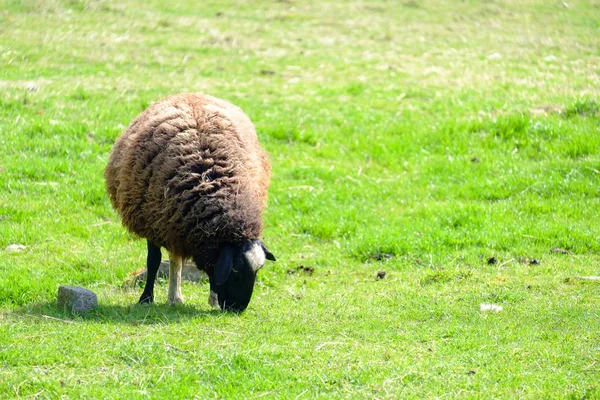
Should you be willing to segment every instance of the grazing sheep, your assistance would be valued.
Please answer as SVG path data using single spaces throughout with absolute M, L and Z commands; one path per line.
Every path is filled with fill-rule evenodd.
M 181 285 L 181 269 L 185 259 L 192 258 L 198 268 L 205 271 L 209 275 L 211 294 L 208 302 L 225 310 L 243 311 L 250 301 L 257 272 L 267 259 L 275 261 L 275 257 L 258 238 L 262 231 L 262 212 L 265 206 L 270 178 L 270 164 L 264 151 L 260 148 L 254 126 L 241 109 L 223 100 L 200 94 L 181 94 L 166 98 L 153 104 L 136 118 L 116 142 L 104 174 L 111 203 L 121 216 L 123 225 L 136 235 L 146 239 L 148 244 L 147 267 L 148 271 L 146 285 L 138 303 L 152 303 L 156 276 L 161 260 L 161 247 L 168 250 L 170 262 L 168 301 L 172 304 L 182 304 Z

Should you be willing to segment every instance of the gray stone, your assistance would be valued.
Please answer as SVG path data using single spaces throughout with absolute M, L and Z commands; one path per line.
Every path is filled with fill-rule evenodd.
M 200 271 L 192 261 L 188 261 L 184 263 L 182 270 L 182 281 L 198 282 L 209 277 L 202 271 Z M 125 281 L 123 287 L 138 285 L 141 282 L 146 283 L 147 271 L 145 268 L 136 271 L 129 276 Z M 164 278 L 168 280 L 170 264 L 169 260 L 163 260 L 160 265 L 157 275 L 157 278 Z
M 75 286 L 60 286 L 58 290 L 58 295 L 57 304 L 59 308 L 64 308 L 74 313 L 85 313 L 97 307 L 98 303 L 96 294 L 90 290 Z
M 7 252 L 21 252 L 25 250 L 26 248 L 26 246 L 19 244 L 12 244 L 6 247 L 6 249 Z
M 480 311 L 485 312 L 499 312 L 503 311 L 503 307 L 498 305 L 492 304 L 480 304 Z

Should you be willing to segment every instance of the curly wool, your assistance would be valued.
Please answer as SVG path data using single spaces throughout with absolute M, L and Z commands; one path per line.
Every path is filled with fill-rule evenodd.
M 209 271 L 216 260 L 218 249 L 224 243 L 235 243 L 260 237 L 262 229 L 262 212 L 265 206 L 270 176 L 270 164 L 265 153 L 259 146 L 254 126 L 246 115 L 237 107 L 223 100 L 200 94 L 179 94 L 156 102 L 136 118 L 116 142 L 104 174 L 111 203 L 121 216 L 123 224 L 133 233 L 184 258 L 193 257 L 198 267 Z

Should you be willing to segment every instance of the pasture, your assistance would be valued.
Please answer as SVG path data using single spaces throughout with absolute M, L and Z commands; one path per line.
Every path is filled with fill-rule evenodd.
M 600 231 L 600 5 L 599 1 L 485 0 L 272 1 L 0 0 L 0 398 L 196 398 L 253 399 L 523 398 L 600 399 L 600 280 Z M 197 91 L 223 98 L 241 107 L 255 123 L 261 144 L 270 154 L 273 170 L 264 240 L 279 260 L 262 268 L 249 309 L 239 315 L 212 310 L 207 303 L 208 283 L 183 283 L 184 306 L 166 306 L 166 280 L 159 282 L 154 306 L 134 306 L 142 290 L 124 283 L 145 261 L 145 243 L 129 235 L 108 203 L 102 174 L 113 142 L 134 117 L 154 101 L 173 93 Z M 82 316 L 56 308 L 58 285 L 79 285 L 98 293 L 100 307 Z M 501 306 L 501 312 L 480 310 L 482 304 Z

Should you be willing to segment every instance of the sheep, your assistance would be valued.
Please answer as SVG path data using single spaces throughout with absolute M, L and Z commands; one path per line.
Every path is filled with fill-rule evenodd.
M 168 302 L 174 306 L 183 302 L 181 291 L 181 271 L 184 260 L 191 258 L 199 269 L 205 271 L 209 277 L 210 287 L 209 303 L 224 310 L 244 311 L 250 301 L 257 273 L 267 260 L 275 261 L 275 257 L 259 238 L 262 232 L 262 213 L 266 205 L 268 187 L 270 182 L 270 163 L 266 154 L 259 145 L 254 126 L 241 109 L 221 99 L 198 93 L 185 93 L 165 98 L 151 105 L 136 118 L 117 140 L 110 155 L 104 175 L 111 204 L 121 217 L 123 225 L 136 236 L 147 240 L 147 281 L 138 303 L 152 303 L 154 299 L 154 285 L 161 258 L 161 248 L 167 249 L 170 261 Z

